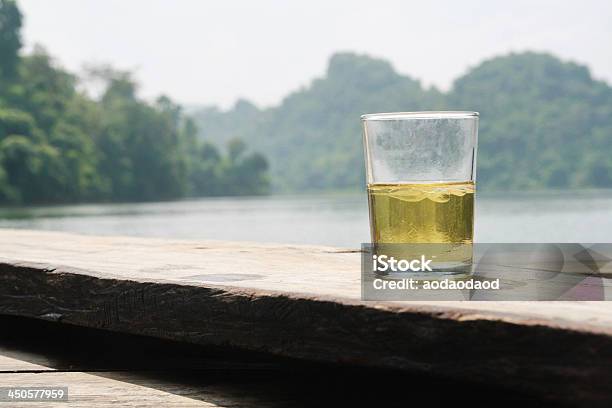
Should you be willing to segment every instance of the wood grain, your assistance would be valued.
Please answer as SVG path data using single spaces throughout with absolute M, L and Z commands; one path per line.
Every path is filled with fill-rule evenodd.
M 48 367 L 22 360 L 7 356 L 2 354 L 2 350 L 0 350 L 0 373 L 22 372 L 29 371 L 53 371 L 53 369 Z
M 152 386 L 141 385 L 126 381 L 104 377 L 104 373 L 92 374 L 80 372 L 44 372 L 42 373 L 24 373 L 0 374 L 0 379 L 3 387 L 68 387 L 69 396 L 68 402 L 63 403 L 35 402 L 0 402 L 0 407 L 5 406 L 44 407 L 55 406 L 75 408 L 108 407 L 175 407 L 179 408 L 204 407 L 219 407 L 216 403 L 194 399 L 157 389 Z M 129 374 L 122 374 L 129 380 Z
M 360 302 L 360 261 L 358 251 L 326 247 L 202 241 L 174 241 L 118 237 L 99 237 L 47 232 L 3 230 L 0 235 L 0 313 L 34 317 L 90 327 L 141 334 L 202 344 L 226 345 L 305 359 L 415 370 L 453 378 L 462 378 L 535 392 L 560 400 L 610 401 L 609 383 L 612 378 L 612 306 L 605 302 Z

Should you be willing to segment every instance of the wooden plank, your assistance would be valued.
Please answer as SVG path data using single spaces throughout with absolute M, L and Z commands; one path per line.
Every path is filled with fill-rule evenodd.
M 61 407 L 79 408 L 102 407 L 146 407 L 161 406 L 182 408 L 183 407 L 218 407 L 217 403 L 194 399 L 161 390 L 155 388 L 154 384 L 142 385 L 131 383 L 131 376 L 127 373 L 121 374 L 123 380 L 105 377 L 104 374 L 117 376 L 117 373 L 101 373 L 93 374 L 78 372 L 45 372 L 41 373 L 24 373 L 0 374 L 0 380 L 3 387 L 68 387 L 69 396 L 68 402 L 54 404 L 47 402 L 0 402 L 0 406 L 48 407 L 57 405 Z
M 548 406 L 549 402 L 514 392 L 509 395 L 506 389 L 478 387 L 471 392 L 464 392 L 473 388 L 469 383 L 451 382 L 420 375 L 411 377 L 397 371 L 387 372 L 376 370 L 339 370 L 332 367 L 321 368 L 300 373 L 295 371 L 250 373 L 239 372 L 220 376 L 214 373 L 198 372 L 148 372 L 116 371 L 80 372 L 50 371 L 39 373 L 0 373 L 0 383 L 4 386 L 26 387 L 57 386 L 68 387 L 69 402 L 62 402 L 57 406 L 68 407 L 129 406 L 146 407 L 156 406 L 169 407 L 257 407 L 264 408 L 330 406 L 370 407 L 374 406 L 405 407 L 407 402 L 406 383 L 426 396 L 433 407 L 467 400 L 476 406 L 486 405 L 504 394 L 504 401 L 510 405 L 523 406 L 527 403 Z M 56 406 L 48 403 L 6 403 L 0 402 L 0 406 Z M 446 393 L 438 393 L 442 387 Z
M 40 360 L 42 356 L 22 351 L 12 350 L 8 352 L 0 349 L 0 387 L 67 387 L 69 394 L 68 402 L 58 403 L 63 407 L 105 407 L 115 406 L 138 407 L 164 406 L 181 407 L 218 407 L 216 403 L 206 400 L 207 394 L 202 392 L 196 393 L 199 398 L 186 397 L 195 393 L 187 387 L 173 387 L 170 393 L 168 384 L 158 379 L 148 378 L 141 374 L 130 372 L 98 372 L 94 374 L 76 371 L 67 372 L 44 365 L 32 363 L 26 360 Z M 7 406 L 48 407 L 52 404 L 47 401 L 37 402 L 0 402 L 0 407 Z M 210 399 L 223 400 L 209 392 Z
M 54 369 L 26 361 L 3 355 L 2 350 L 0 350 L 0 373 L 24 372 L 37 371 L 51 371 Z
M 357 407 L 366 406 L 404 407 L 406 403 L 405 385 L 409 384 L 423 393 L 432 393 L 428 398 L 431 405 L 438 406 L 457 402 L 458 396 L 465 395 L 462 399 L 478 406 L 487 404 L 498 396 L 508 394 L 506 389 L 477 386 L 477 394 L 463 392 L 474 387 L 470 382 L 453 381 L 393 370 L 379 370 L 316 364 L 264 355 L 211 348 L 164 340 L 24 318 L 0 316 L 0 327 L 6 330 L 0 333 L 0 363 L 7 371 L 0 371 L 0 385 L 5 384 L 4 379 L 11 379 L 10 383 L 18 386 L 47 385 L 64 385 L 75 398 L 70 399 L 68 406 L 82 406 L 90 400 L 98 406 L 116 402 L 122 405 L 139 404 L 148 406 L 152 399 L 134 400 L 144 390 L 134 389 L 134 385 L 162 391 L 161 406 L 173 406 L 176 399 L 167 393 L 205 402 L 209 405 L 179 400 L 180 404 L 190 406 L 259 407 L 263 408 L 286 407 L 343 406 Z M 508 404 L 521 406 L 528 402 L 544 406 L 546 402 L 533 396 L 514 392 L 504 398 Z M 13 376 L 17 373 L 35 373 L 54 372 L 57 376 L 37 376 L 46 381 L 32 382 L 32 376 Z M 113 389 L 116 393 L 110 401 L 107 393 L 98 393 L 97 386 Z M 214 366 L 219 360 L 226 362 L 223 371 Z M 89 375 L 63 375 L 67 370 Z M 269 362 L 265 365 L 251 366 L 252 361 Z M 82 392 L 83 386 L 93 383 L 96 387 L 89 386 L 86 394 Z M 119 381 L 125 384 L 110 383 L 103 379 Z M 98 354 L 105 355 L 101 366 Z M 170 359 L 180 360 L 180 364 L 171 363 Z M 249 365 L 237 365 L 236 361 L 242 361 Z M 143 359 L 150 360 L 152 364 L 143 364 Z M 441 387 L 445 390 L 444 395 L 437 392 Z M 91 376 L 104 377 L 97 380 Z M 71 345 L 65 344 L 68 337 Z
M 285 371 L 289 366 L 292 370 L 299 369 L 308 369 L 312 364 L 299 360 L 284 358 L 264 353 L 256 353 L 229 348 L 209 346 L 205 347 L 192 343 L 172 341 L 149 336 L 143 336 L 90 328 L 16 316 L 0 315 L 0 372 L 53 370 L 62 371 L 148 371 L 199 371 L 222 375 L 233 372 L 249 373 Z
M 219 350 L 148 338 L 65 325 L 65 330 L 60 329 L 60 324 L 5 316 L 0 318 L 0 327 L 13 332 L 8 336 L 0 332 L 0 387 L 68 387 L 69 400 L 58 405 L 64 407 L 120 406 L 149 407 L 155 406 L 170 407 L 256 407 L 301 406 L 299 396 L 286 396 L 278 386 L 290 371 L 302 365 L 293 365 L 283 368 L 281 364 L 285 360 L 236 352 L 215 355 Z M 0 402 L 0 406 L 52 406 L 49 402 Z M 91 349 L 105 353 L 106 346 L 113 348 L 102 363 L 91 353 Z M 71 338 L 72 346 L 66 347 L 66 336 Z M 20 340 L 20 347 L 15 348 L 14 340 Z M 143 359 L 150 359 L 150 364 L 143 365 Z M 34 361 L 47 362 L 43 364 L 31 363 Z M 168 359 L 179 359 L 179 364 Z M 260 364 L 267 360 L 269 364 Z
M 129 280 L 136 279 L 141 282 L 162 283 L 175 283 L 183 286 L 213 288 L 225 291 L 264 294 L 285 294 L 291 297 L 301 297 L 352 303 L 360 299 L 360 262 L 359 251 L 326 247 L 207 241 L 175 241 L 126 237 L 101 237 L 38 231 L 0 229 L 0 260 L 11 265 L 33 266 L 37 271 L 45 268 L 55 271 L 55 276 L 65 272 L 83 273 L 91 277 Z M 440 313 L 449 312 L 454 319 L 491 318 L 526 324 L 540 324 L 578 328 L 590 331 L 612 334 L 612 302 L 603 302 L 400 302 L 391 307 Z M 377 303 L 376 308 L 385 308 L 389 304 Z M 373 306 L 372 301 L 364 304 Z
M 610 396 L 608 385 L 612 375 L 612 306 L 607 302 L 360 302 L 359 252 L 326 247 L 202 241 L 174 241 L 118 237 L 98 237 L 46 232 L 3 230 L 0 234 L 0 313 L 28 316 L 85 326 L 154 336 L 203 344 L 228 345 L 298 358 L 425 371 L 440 375 L 498 384 L 548 394 L 560 399 L 607 400 Z
M 344 406 L 357 407 L 365 406 L 406 407 L 406 383 L 426 396 L 431 405 L 440 406 L 465 400 L 476 406 L 486 405 L 503 394 L 507 405 L 523 406 L 527 403 L 546 406 L 548 402 L 530 395 L 514 392 L 509 395 L 506 389 L 479 386 L 463 381 L 453 381 L 393 370 L 357 369 L 350 367 L 314 364 L 266 356 L 252 357 L 258 359 L 266 358 L 277 361 L 273 369 L 245 370 L 235 366 L 223 371 L 211 371 L 198 360 L 210 359 L 210 348 L 141 337 L 139 343 L 149 343 L 142 351 L 128 339 L 126 334 L 63 325 L 70 337 L 77 337 L 73 347 L 67 347 L 58 324 L 30 319 L 2 317 L 2 324 L 7 330 L 21 329 L 24 349 L 11 349 L 9 359 L 0 348 L 0 359 L 10 371 L 0 372 L 0 385 L 7 383 L 16 386 L 66 386 L 71 396 L 67 406 L 120 404 L 120 406 L 152 406 L 160 403 L 164 406 L 208 406 L 273 408 L 282 407 Z M 104 370 L 88 371 L 92 360 L 78 351 L 87 349 L 102 350 L 108 346 L 127 351 L 116 357 L 123 361 L 122 370 Z M 162 360 L 155 371 L 141 369 L 141 359 L 147 355 L 151 360 L 151 353 L 158 345 L 161 350 L 153 355 L 167 354 L 174 357 L 191 356 L 192 363 L 179 369 L 173 365 L 166 366 Z M 234 351 L 219 355 L 228 360 L 249 359 L 249 354 Z M 53 366 L 33 366 L 27 362 L 41 361 L 41 353 Z M 62 361 L 72 361 L 70 376 L 66 376 Z M 40 372 L 56 374 L 51 376 L 14 375 Z M 147 391 L 133 386 L 148 387 L 158 398 L 152 399 Z M 32 338 L 32 331 L 36 332 L 50 344 Z M 177 399 L 168 394 L 190 398 L 193 402 Z M 112 389 L 114 395 L 110 398 L 108 391 L 100 392 L 99 388 Z M 21 404 L 0 404 L 0 406 L 13 406 Z M 446 393 L 439 393 L 439 389 L 444 389 Z M 89 338 L 95 331 L 98 335 Z M 17 351 L 20 358 L 14 358 Z M 471 389 L 478 392 L 464 392 Z M 139 398 L 144 393 L 147 398 Z

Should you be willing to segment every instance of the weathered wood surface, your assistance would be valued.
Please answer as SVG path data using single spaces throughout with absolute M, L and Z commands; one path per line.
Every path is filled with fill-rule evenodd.
M 0 349 L 0 373 L 34 372 L 49 371 L 54 371 L 51 368 L 44 366 L 4 355 Z
M 167 392 L 150 387 L 110 378 L 106 378 L 100 373 L 96 375 L 79 372 L 63 372 L 59 373 L 26 373 L 0 374 L 0 378 L 3 387 L 20 387 L 26 385 L 30 387 L 62 387 L 69 383 L 69 403 L 55 403 L 46 401 L 40 402 L 0 402 L 0 406 L 48 407 L 58 405 L 62 407 L 80 408 L 103 407 L 175 407 L 179 408 L 186 407 L 211 407 L 226 406 L 204 401 L 197 400 Z
M 69 402 L 58 403 L 63 407 L 105 407 L 109 406 L 142 407 L 248 407 L 252 406 L 276 407 L 281 397 L 270 392 L 259 398 L 243 386 L 235 381 L 233 377 L 244 377 L 261 371 L 279 369 L 279 363 L 275 360 L 268 361 L 261 356 L 253 356 L 239 353 L 225 354 L 185 344 L 166 342 L 152 338 L 124 335 L 67 325 L 6 316 L 0 316 L 0 387 L 68 387 Z M 55 404 L 47 402 L 26 402 L 18 403 L 14 402 L 0 402 L 0 406 L 23 406 L 48 407 Z
M 215 407 L 220 406 L 213 402 L 194 399 L 161 389 L 154 380 L 144 381 L 144 385 L 135 383 L 139 375 L 132 373 L 101 372 L 91 373 L 74 371 L 68 372 L 62 371 L 6 356 L 0 353 L 0 387 L 68 387 L 69 402 L 58 403 L 64 407 L 77 408 L 129 406 L 134 407 L 168 406 L 175 407 Z M 49 407 L 56 404 L 48 401 L 30 402 L 0 401 L 0 407 L 5 406 Z
M 476 387 L 467 381 L 451 381 L 403 371 L 350 367 L 328 364 L 319 364 L 277 357 L 266 354 L 194 345 L 187 343 L 88 328 L 0 314 L 0 385 L 8 384 L 18 386 L 58 385 L 68 387 L 69 401 L 58 406 L 79 407 L 116 406 L 208 407 L 212 406 L 256 408 L 345 407 L 406 407 L 406 384 L 426 396 L 431 406 L 442 406 L 459 401 L 469 402 L 474 406 L 486 406 L 503 395 L 509 406 L 536 405 L 541 408 L 553 402 L 497 387 L 477 387 L 477 392 L 465 392 Z M 22 404 L 0 403 L 0 406 L 31 406 L 29 402 Z
M 477 382 L 501 384 L 563 400 L 609 401 L 609 384 L 612 379 L 612 304 L 605 302 L 360 302 L 359 252 L 325 247 L 217 242 L 172 241 L 118 237 L 98 237 L 46 232 L 0 230 L 0 313 L 34 317 L 85 326 L 154 336 L 204 344 L 227 345 L 299 358 L 422 371 L 455 378 L 468 378 Z

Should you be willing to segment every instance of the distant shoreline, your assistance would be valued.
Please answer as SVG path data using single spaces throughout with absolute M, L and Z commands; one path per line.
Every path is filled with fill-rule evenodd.
M 175 199 L 159 200 L 124 201 L 94 201 L 32 204 L 12 205 L 0 205 L 0 210 L 12 211 L 12 210 L 61 207 L 70 206 L 133 205 L 142 204 L 171 203 L 209 201 L 224 201 L 231 200 L 240 201 L 258 199 L 264 200 L 279 198 L 322 197 L 345 197 L 366 196 L 365 185 L 363 190 L 353 189 L 325 190 L 316 190 L 300 192 L 274 192 L 263 195 L 243 195 L 184 197 Z M 530 198 L 562 197 L 566 196 L 586 198 L 596 198 L 602 196 L 612 196 L 612 188 L 603 189 L 567 189 L 511 190 L 506 191 L 494 190 L 477 191 L 477 196 L 490 199 L 519 198 L 523 197 Z

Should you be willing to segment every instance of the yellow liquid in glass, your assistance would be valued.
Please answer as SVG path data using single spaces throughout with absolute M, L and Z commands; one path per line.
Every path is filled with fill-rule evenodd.
M 376 244 L 418 244 L 425 243 L 449 245 L 433 246 L 431 255 L 439 262 L 463 264 L 471 262 L 473 237 L 474 199 L 475 186 L 473 182 L 458 182 L 454 183 L 410 184 L 368 184 L 368 192 L 371 228 L 372 242 Z

